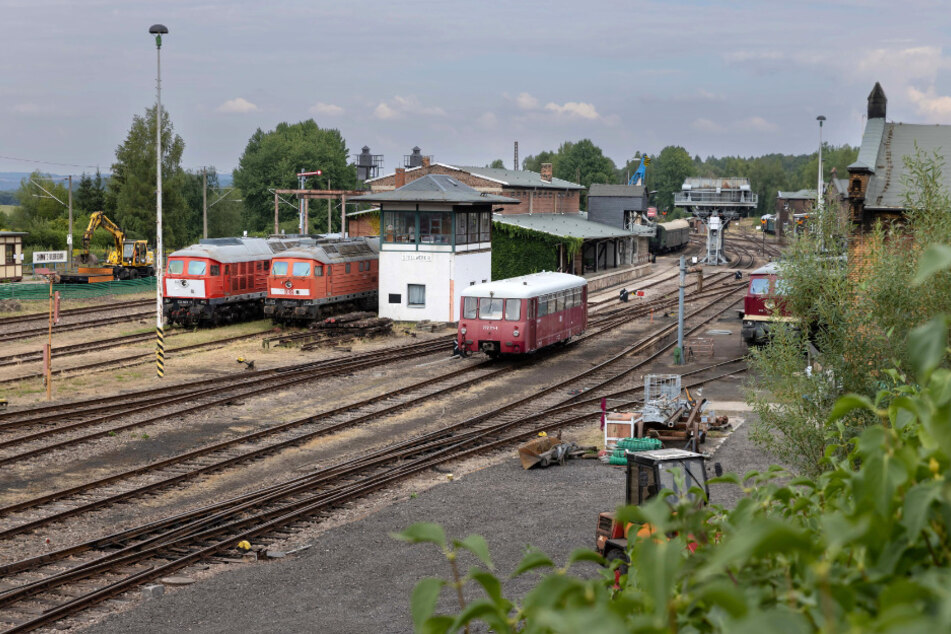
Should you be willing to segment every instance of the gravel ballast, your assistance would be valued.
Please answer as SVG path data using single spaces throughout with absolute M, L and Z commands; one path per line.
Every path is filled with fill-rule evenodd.
M 392 539 L 389 534 L 421 520 L 442 523 L 451 539 L 477 533 L 486 537 L 499 577 L 508 577 L 530 544 L 546 552 L 560 565 L 577 548 L 592 547 L 598 513 L 615 508 L 623 498 L 623 470 L 584 459 L 544 470 L 522 471 L 514 454 L 499 463 L 419 492 L 414 498 L 408 494 L 378 512 L 320 534 L 308 549 L 279 560 L 242 565 L 182 589 L 168 588 L 165 595 L 108 618 L 84 631 L 99 634 L 174 632 L 222 633 L 227 632 L 412 632 L 408 598 L 417 580 L 429 576 L 448 577 L 450 568 L 432 545 L 408 545 Z M 744 424 L 726 440 L 708 466 L 720 461 L 726 471 L 743 472 L 765 468 L 774 462 L 761 454 L 748 440 L 749 424 Z M 733 504 L 740 496 L 738 488 L 719 484 L 710 494 L 718 503 Z M 532 574 L 506 583 L 507 596 L 523 595 L 533 584 Z M 595 567 L 584 563 L 581 574 L 598 574 Z M 475 562 L 466 560 L 463 569 Z

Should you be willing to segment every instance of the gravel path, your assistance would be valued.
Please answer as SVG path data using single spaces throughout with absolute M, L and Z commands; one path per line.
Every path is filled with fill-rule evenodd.
M 622 471 L 591 461 L 575 461 L 565 466 L 524 472 L 511 454 L 501 462 L 412 495 L 404 493 L 396 502 L 364 518 L 324 532 L 315 539 L 311 548 L 282 560 L 243 565 L 142 604 L 124 613 L 114 615 L 84 631 L 99 634 L 174 632 L 227 633 L 236 632 L 412 632 L 408 600 L 415 582 L 426 576 L 448 576 L 448 565 L 433 546 L 398 543 L 388 534 L 419 521 L 441 522 L 450 537 L 461 538 L 474 532 L 486 536 L 499 575 L 508 576 L 530 544 L 550 554 L 560 565 L 575 548 L 592 547 L 598 512 L 613 508 L 624 498 Z M 727 438 L 714 457 L 726 470 L 742 473 L 772 464 L 750 444 L 748 422 Z M 711 494 L 720 503 L 733 504 L 740 497 L 737 487 L 720 484 Z M 506 592 L 517 597 L 533 585 L 530 576 L 506 583 Z M 594 566 L 586 567 L 588 574 L 598 574 Z

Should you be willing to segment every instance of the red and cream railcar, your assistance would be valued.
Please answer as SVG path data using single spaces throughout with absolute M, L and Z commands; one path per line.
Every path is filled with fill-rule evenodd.
M 583 332 L 587 325 L 587 280 L 581 277 L 557 272 L 543 272 L 524 276 L 470 286 L 462 291 L 460 318 L 457 337 L 457 350 L 463 354 L 480 351 L 492 356 L 530 353 L 547 346 L 564 341 Z
M 163 281 L 164 314 L 169 322 L 187 326 L 198 325 L 215 325 L 260 317 L 266 291 L 270 260 L 273 256 L 272 247 L 265 238 L 208 238 L 199 243 L 174 252 L 169 256 Z
M 264 312 L 278 322 L 299 322 L 320 319 L 331 313 L 365 309 L 376 310 L 378 302 L 379 272 L 379 244 L 376 238 L 359 237 L 345 240 L 322 240 L 312 245 L 302 245 L 274 256 L 268 281 Z
M 768 339 L 771 330 L 779 324 L 790 324 L 795 326 L 795 319 L 789 315 L 784 304 L 785 288 L 782 277 L 782 269 L 778 263 L 770 263 L 755 270 L 749 275 L 750 281 L 744 303 L 744 311 L 741 334 L 746 343 L 750 345 L 765 343 Z

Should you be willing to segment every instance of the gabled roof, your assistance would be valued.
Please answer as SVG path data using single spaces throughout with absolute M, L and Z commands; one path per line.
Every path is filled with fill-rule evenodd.
M 584 190 L 585 186 L 565 180 L 553 177 L 551 182 L 542 180 L 540 173 L 528 170 L 512 170 L 501 168 L 488 168 L 472 166 L 455 166 L 458 169 L 483 178 L 496 181 L 505 186 L 517 187 L 546 188 L 577 190 Z
M 467 173 L 492 181 L 504 186 L 546 189 L 575 190 L 581 190 L 585 189 L 582 185 L 553 177 L 551 182 L 542 180 L 540 173 L 527 170 L 510 170 L 502 168 L 490 168 L 471 166 L 458 166 L 437 162 L 430 165 Z M 365 181 L 369 184 L 395 175 L 393 173 Z M 424 165 L 405 169 L 405 174 L 410 174 L 415 171 L 425 169 Z
M 518 204 L 522 201 L 512 198 L 494 195 L 478 191 L 447 175 L 429 174 L 415 180 L 395 190 L 370 194 L 350 199 L 353 202 L 371 202 L 375 203 L 394 202 L 437 202 L 451 204 Z
M 493 221 L 499 222 L 561 237 L 568 237 L 589 239 L 640 236 L 654 236 L 654 228 L 636 224 L 636 231 L 630 231 L 602 223 L 587 220 L 579 214 L 563 214 L 542 213 L 538 214 L 493 214 Z
M 865 208 L 904 208 L 905 189 L 902 182 L 907 173 L 905 163 L 905 157 L 913 156 L 918 148 L 926 158 L 936 154 L 940 157 L 951 157 L 951 125 L 927 125 L 896 123 L 885 123 L 882 136 L 873 168 L 873 175 L 869 180 L 865 198 Z M 944 169 L 939 183 L 945 191 L 951 190 L 951 171 Z M 884 121 L 879 119 L 869 119 L 869 125 L 874 121 Z M 863 138 L 863 151 L 865 143 Z
M 606 184 L 591 184 L 587 197 L 626 197 L 641 198 L 644 196 L 646 188 L 642 185 L 628 185 Z
M 778 191 L 778 198 L 789 200 L 795 199 L 812 200 L 816 200 L 816 190 L 806 189 L 802 189 L 794 192 L 788 192 Z
M 886 122 L 884 118 L 873 118 L 867 120 L 865 129 L 857 160 L 848 166 L 848 171 L 875 171 L 876 161 L 883 136 L 885 130 Z

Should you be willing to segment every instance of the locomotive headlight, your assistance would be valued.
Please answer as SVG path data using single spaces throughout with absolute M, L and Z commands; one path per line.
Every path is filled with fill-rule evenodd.
M 460 332 L 463 336 L 464 335 L 467 333 L 467 330 L 465 326 L 463 326 L 464 327 L 461 327 Z
M 517 337 L 519 336 L 519 332 L 517 328 L 513 331 L 513 337 Z

